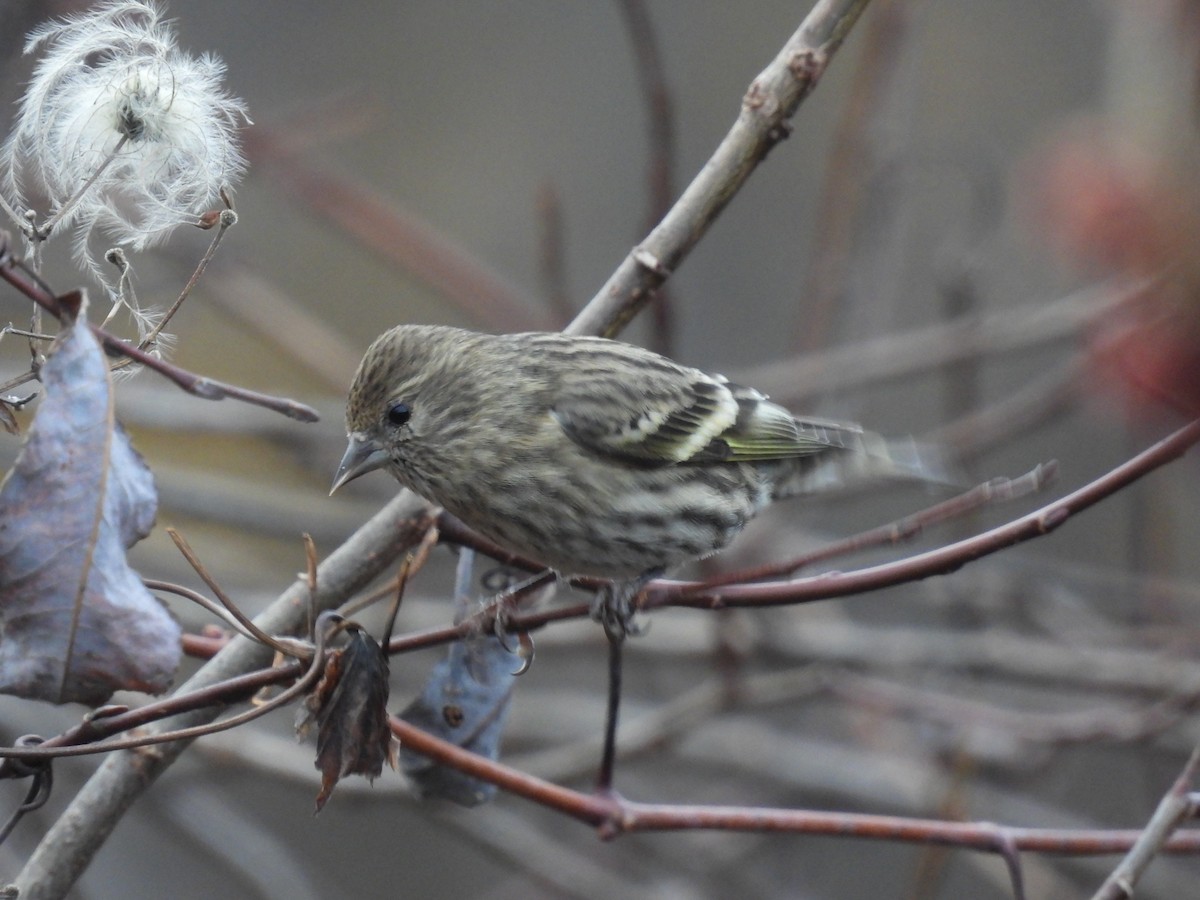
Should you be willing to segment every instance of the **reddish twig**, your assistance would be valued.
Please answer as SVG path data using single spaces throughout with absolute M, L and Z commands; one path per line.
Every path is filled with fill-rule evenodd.
M 232 703 L 246 700 L 262 688 L 296 680 L 305 669 L 299 662 L 289 662 L 277 667 L 257 670 L 132 709 L 119 709 L 101 717 L 89 716 L 77 725 L 33 747 L 0 747 L 0 758 L 41 759 L 105 752 L 114 748 L 110 745 L 98 743 L 115 735 L 178 715 L 199 710 L 223 708 Z
M 958 517 L 993 502 L 1010 500 L 1043 489 L 1056 475 L 1056 464 L 1040 465 L 1025 475 L 1014 479 L 998 478 L 979 485 L 970 490 L 898 520 L 825 545 L 807 553 L 782 562 L 718 575 L 699 584 L 691 593 L 698 594 L 723 585 L 748 583 L 789 574 L 819 562 L 887 544 L 894 544 L 913 539 L 926 529 Z
M 251 639 L 271 648 L 286 656 L 297 656 L 293 646 L 278 640 L 258 627 L 225 592 L 180 532 L 169 525 L 165 530 L 181 554 L 201 579 L 209 588 L 222 606 L 233 618 L 242 631 Z
M 1193 422 L 1081 488 L 1026 515 L 969 538 L 893 562 L 846 572 L 831 572 L 784 581 L 713 586 L 707 582 L 686 582 L 661 579 L 650 582 L 641 596 L 644 609 L 675 606 L 697 608 L 748 607 L 799 604 L 873 591 L 953 571 L 968 563 L 1022 542 L 1049 534 L 1073 515 L 1105 499 L 1138 479 L 1180 457 L 1200 439 L 1200 420 Z M 464 543 L 507 564 L 538 572 L 543 567 L 509 554 L 470 532 L 456 520 L 444 515 L 439 521 L 443 538 Z M 576 605 L 512 616 L 504 627 L 515 632 L 536 629 L 555 621 L 588 615 L 588 604 Z M 397 652 L 449 642 L 470 633 L 455 625 L 393 639 L 388 651 Z M 476 627 L 487 629 L 493 624 L 491 611 L 484 610 Z M 575 579 L 581 585 L 592 590 L 604 583 L 598 579 Z M 832 545 L 840 552 L 846 552 L 843 543 Z M 963 498 L 953 498 L 947 502 L 953 506 Z M 892 526 L 883 526 L 882 532 L 890 534 Z M 860 536 L 846 539 L 853 544 Z M 826 555 L 820 550 L 814 556 Z
M 1092 506 L 1140 478 L 1178 458 L 1200 440 L 1200 420 L 1197 420 L 1079 489 L 1031 513 L 973 537 L 893 562 L 848 572 L 834 572 L 782 582 L 733 586 L 692 596 L 701 585 L 696 582 L 653 581 L 645 590 L 646 608 L 671 605 L 712 608 L 724 606 L 763 606 L 798 603 L 864 593 L 951 572 L 970 562 L 1029 539 L 1045 536 L 1062 525 L 1073 515 Z
M 1097 830 L 1022 828 L 983 823 L 952 822 L 894 816 L 755 807 L 652 804 L 629 801 L 611 792 L 601 795 L 580 793 L 508 767 L 435 737 L 393 716 L 389 721 L 393 733 L 407 749 L 599 829 L 601 836 L 609 839 L 624 833 L 650 831 L 711 830 L 831 835 L 916 843 L 931 843 L 1005 854 L 1012 850 L 1074 856 L 1105 855 L 1127 851 L 1141 835 L 1137 830 Z M 1172 834 L 1164 844 L 1164 851 L 1178 853 L 1200 853 L 1200 831 Z
M 1075 514 L 1094 505 L 1147 474 L 1180 457 L 1200 439 L 1200 420 L 1193 422 L 1081 488 L 1033 512 L 975 536 L 916 555 L 885 564 L 847 572 L 834 572 L 777 582 L 722 586 L 716 591 L 704 582 L 685 582 L 660 579 L 650 583 L 642 596 L 645 609 L 669 606 L 702 608 L 751 607 L 803 603 L 868 592 L 953 571 L 968 563 L 1021 542 L 1049 534 Z M 539 627 L 552 620 L 543 612 L 514 617 L 507 625 L 514 630 Z M 507 563 L 523 562 L 501 551 L 500 558 Z M 557 611 L 555 618 L 568 616 L 562 609 Z M 486 541 L 478 540 L 471 545 L 488 546 Z M 571 611 L 586 609 L 581 603 Z M 466 537 L 460 532 L 453 537 Z
M 430 286 L 451 303 L 490 327 L 512 331 L 544 329 L 551 326 L 549 317 L 490 270 L 474 256 L 428 224 L 379 198 L 378 193 L 348 178 L 303 162 L 284 139 L 259 128 L 246 133 L 247 155 L 266 164 L 264 168 L 276 176 L 310 210 L 328 220 L 397 267 Z
M 165 361 L 137 347 L 94 324 L 89 323 L 92 332 L 107 352 L 125 357 L 164 376 L 189 393 L 205 399 L 214 400 L 229 398 L 270 409 L 300 421 L 315 422 L 319 420 L 317 412 L 309 406 L 290 399 L 271 396 L 195 374 Z M 70 318 L 64 302 L 72 300 L 78 295 L 55 296 L 40 280 L 17 262 L 8 251 L 8 235 L 0 231 L 0 276 L 27 297 L 59 319 Z

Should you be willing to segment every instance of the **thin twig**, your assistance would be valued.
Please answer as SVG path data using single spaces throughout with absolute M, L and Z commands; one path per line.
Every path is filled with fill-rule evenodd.
M 161 730 L 122 739 L 108 741 L 49 745 L 48 741 L 36 749 L 45 751 L 44 755 L 32 751 L 19 752 L 6 748 L 2 753 L 9 758 L 30 759 L 72 757 L 107 753 L 181 741 L 189 741 L 199 737 L 224 731 L 243 725 L 287 704 L 311 688 L 325 669 L 325 643 L 348 623 L 341 619 L 335 624 L 323 629 L 319 618 L 314 651 L 302 676 L 292 685 L 269 700 L 228 718 L 174 729 Z M 326 616 L 335 615 L 327 610 Z
M 758 367 L 727 373 L 740 382 L 769 392 L 775 400 L 791 405 L 834 389 L 842 392 L 933 371 L 960 361 L 1030 350 L 1057 341 L 1082 338 L 1088 328 L 1118 308 L 1140 302 L 1155 282 L 1146 278 L 1133 284 L 1100 283 L 1047 302 L 1027 304 L 1008 311 L 984 314 L 846 344 L 822 352 L 771 362 Z
M 173 527 L 167 526 L 165 530 L 177 548 L 194 570 L 210 589 L 224 608 L 233 616 L 243 631 L 249 634 L 251 638 L 289 657 L 296 655 L 293 645 L 278 641 L 271 635 L 262 630 L 247 616 L 239 608 L 223 590 L 192 549 L 184 537 Z
M 754 569 L 724 573 L 705 580 L 692 593 L 702 593 L 706 590 L 729 584 L 747 583 L 786 575 L 817 563 L 882 545 L 895 544 L 915 538 L 926 529 L 950 520 L 994 502 L 1006 502 L 1042 490 L 1054 477 L 1056 468 L 1053 463 L 1040 465 L 1030 472 L 1015 479 L 997 478 L 977 486 L 968 491 L 895 521 L 828 544 L 807 553 L 779 563 L 765 565 Z
M 436 520 L 431 520 L 430 524 L 418 545 L 408 556 L 406 564 L 397 575 L 364 596 L 351 600 L 338 609 L 342 615 L 348 618 L 382 600 L 394 598 L 398 594 L 403 594 L 405 582 L 423 568 L 433 548 L 437 543 L 440 536 Z
M 304 577 L 308 592 L 306 607 L 307 619 L 306 635 L 315 635 L 317 614 L 316 609 L 316 599 L 319 581 L 319 559 L 315 542 L 310 534 L 304 533 L 301 538 L 304 546 L 306 567 Z
M 1181 824 L 1195 814 L 1195 805 L 1190 795 L 1191 788 L 1200 768 L 1200 744 L 1193 751 L 1182 771 L 1160 802 L 1149 822 L 1127 854 L 1093 896 L 1093 900 L 1132 900 L 1136 884 L 1148 866 L 1166 847 Z
M 40 808 L 49 800 L 53 787 L 53 769 L 49 761 L 33 762 L 5 760 L 0 769 L 5 777 L 30 777 L 31 782 L 23 800 L 0 829 L 0 845 L 6 841 L 15 827 L 26 814 Z M 36 735 L 28 735 L 19 739 L 18 743 L 24 746 L 36 746 L 42 742 Z
M 51 341 L 56 337 L 52 334 L 46 334 L 16 327 L 10 322 L 0 330 L 0 336 L 7 334 L 12 334 L 25 337 L 33 340 L 46 341 Z M 1 385 L 0 389 L 4 389 Z
M 1084 363 L 1078 355 L 1058 368 L 1033 380 L 1003 399 L 984 406 L 921 435 L 920 440 L 935 446 L 945 447 L 949 455 L 957 461 L 969 460 L 984 453 L 1002 443 L 1010 441 L 1067 410 L 1079 398 L 1083 384 Z
M 229 228 L 237 222 L 237 214 L 231 209 L 221 210 L 218 220 L 218 229 L 205 253 L 200 260 L 177 298 L 149 332 L 139 343 L 138 348 L 143 351 L 149 349 L 186 300 L 199 281 L 215 254 Z
M 129 134 L 123 134 L 118 142 L 102 162 L 72 196 L 60 206 L 58 210 L 40 226 L 32 227 L 27 231 L 31 240 L 44 241 L 50 237 L 54 229 L 78 202 L 116 158 L 129 139 Z
M 294 681 L 304 673 L 304 667 L 297 660 L 254 670 L 246 674 L 232 676 L 209 686 L 177 694 L 131 709 L 122 707 L 110 709 L 103 717 L 91 713 L 80 723 L 55 736 L 33 745 L 19 745 L 12 747 L 0 747 L 0 759 L 39 760 L 71 755 L 88 755 L 86 748 L 119 734 L 163 721 L 173 716 L 212 709 L 218 710 L 205 720 L 210 721 L 225 707 L 248 700 L 264 688 Z M 103 748 L 105 752 L 113 746 L 110 742 Z
M 1140 709 L 1107 708 L 1046 712 L 1017 711 L 981 701 L 924 688 L 910 687 L 892 678 L 842 673 L 828 680 L 828 689 L 834 695 L 867 708 L 883 710 L 905 720 L 919 719 L 934 722 L 960 733 L 983 729 L 1025 742 L 1056 746 L 1073 743 L 1132 742 L 1159 734 L 1175 725 L 1200 699 L 1200 695 L 1167 698 Z
M 185 586 L 156 579 L 143 578 L 142 582 L 146 588 L 152 591 L 161 591 L 182 597 L 194 603 L 211 614 L 221 619 L 228 626 L 249 639 L 256 639 L 252 632 L 244 628 L 241 622 L 227 609 L 219 603 L 213 601 L 196 591 Z
M 37 376 L 31 368 L 20 375 L 0 384 L 0 395 L 3 395 L 16 388 L 35 380 Z
M 689 582 L 659 579 L 650 582 L 639 596 L 642 610 L 673 606 L 701 608 L 750 607 L 797 604 L 865 593 L 954 571 L 966 564 L 1022 542 L 1047 535 L 1072 517 L 1153 471 L 1180 457 L 1200 440 L 1199 419 L 1075 491 L 1039 509 L 970 538 L 889 563 L 845 572 L 832 572 L 784 581 L 733 585 L 705 589 L 705 582 Z M 516 631 L 538 628 L 561 619 L 586 616 L 587 604 L 577 604 L 567 607 L 508 617 L 505 628 Z M 448 627 L 392 640 L 389 652 L 442 643 L 471 632 Z M 494 622 L 495 608 L 482 610 L 474 627 L 486 629 Z M 580 585 L 590 588 L 604 584 L 602 579 L 576 579 Z M 470 544 L 487 553 L 488 542 L 480 541 Z M 522 562 L 501 551 L 500 558 L 507 562 Z
M 409 578 L 423 567 L 438 539 L 436 522 L 432 522 L 417 548 L 406 554 L 397 577 L 394 601 L 390 606 L 380 642 L 382 646 L 386 647 L 391 638 Z
M 698 606 L 702 608 L 788 604 L 860 594 L 953 571 L 968 563 L 1016 544 L 1051 533 L 1073 516 L 1181 456 L 1200 440 L 1200 420 L 1195 421 L 1084 486 L 1038 510 L 973 537 L 894 562 L 848 572 L 836 572 L 782 582 L 732 586 L 692 596 L 698 582 L 651 581 L 644 592 L 645 608 L 668 605 Z
M 306 422 L 315 422 L 319 420 L 317 412 L 309 406 L 290 399 L 271 396 L 195 374 L 158 358 L 119 338 L 94 324 L 88 324 L 106 351 L 126 357 L 157 372 L 195 396 L 212 400 L 231 398 L 279 412 L 291 418 Z M 0 276 L 44 309 L 61 319 L 68 316 L 63 304 L 73 301 L 79 294 L 68 294 L 61 298 L 56 296 L 5 252 L 4 238 L 0 235 Z

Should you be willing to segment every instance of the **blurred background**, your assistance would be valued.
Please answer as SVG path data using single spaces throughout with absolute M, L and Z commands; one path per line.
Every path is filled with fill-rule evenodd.
M 1056 459 L 1060 478 L 1045 494 L 987 508 L 921 535 L 915 544 L 834 561 L 848 569 L 950 541 L 1020 514 L 1093 479 L 1195 415 L 1196 341 L 1196 12 L 1192 1 L 874 2 L 780 143 L 670 282 L 666 315 L 648 311 L 624 336 L 761 388 L 798 411 L 862 422 L 883 433 L 930 435 L 948 443 L 971 481 L 1019 474 Z M 252 613 L 278 595 L 304 567 L 302 531 L 329 553 L 395 491 L 383 474 L 326 497 L 344 442 L 341 403 L 359 357 L 373 336 L 399 322 L 445 323 L 496 331 L 560 327 L 594 294 L 655 218 L 662 196 L 677 196 L 735 120 L 744 91 L 808 13 L 808 3 L 365 2 L 334 4 L 178 0 L 169 7 L 186 50 L 218 53 L 255 123 L 243 132 L 251 169 L 235 194 L 240 221 L 173 324 L 176 363 L 209 376 L 316 405 L 323 421 L 307 426 L 257 408 L 190 398 L 147 372 L 120 384 L 118 411 L 157 476 L 161 524 L 179 527 L 228 592 Z M 616 788 L 633 800 L 854 810 L 1052 827 L 1141 827 L 1196 742 L 1198 525 L 1196 460 L 1185 457 L 1046 536 L 927 583 L 807 606 L 735 613 L 660 612 L 627 652 L 625 723 L 634 752 L 618 766 Z M 371 787 L 349 778 L 315 819 L 312 746 L 296 746 L 288 713 L 199 743 L 126 816 L 77 889 L 77 897 L 315 897 L 418 895 L 494 897 L 1011 897 L 1002 861 L 967 851 L 840 838 L 710 833 L 639 834 L 603 844 L 591 830 L 507 795 L 474 811 L 411 799 L 390 769 Z M 518 683 L 502 760 L 585 790 L 595 775 L 604 707 L 606 647 L 600 628 L 581 622 L 540 632 L 535 665 Z M 703 573 L 787 557 L 921 509 L 940 496 L 903 488 L 846 493 L 774 509 Z M 0 1 L 0 127 L 30 74 L 20 37 L 38 22 L 87 4 Z M 169 306 L 205 249 L 209 233 L 179 231 L 166 246 L 134 258 L 140 300 Z M 1088 896 L 1116 861 L 1025 856 L 1030 897 Z M 454 556 L 440 548 L 405 600 L 398 631 L 448 623 Z M 96 761 L 65 760 L 50 804 L 0 847 L 0 879 L 12 876 Z M 6 699 L 0 705 L 4 737 L 60 731 L 80 713 Z M 132 556 L 142 574 L 203 587 L 159 528 Z M 1138 896 L 1191 896 L 1200 862 L 1157 859 Z M 440 650 L 393 660 L 392 708 L 408 704 Z M 86 282 L 63 249 L 50 248 L 43 276 L 59 292 Z M 28 365 L 28 347 L 10 335 L 0 345 L 5 379 Z M 666 93 L 647 91 L 637 59 L 654 45 Z M 1170 286 L 1131 306 L 1129 285 L 1167 271 Z M 27 321 L 25 301 L 10 291 L 4 320 Z M 201 610 L 175 605 L 190 629 L 208 622 Z M 17 803 L 21 785 L 0 788 L 0 809 Z M 9 465 L 20 439 L 2 437 L 0 458 Z

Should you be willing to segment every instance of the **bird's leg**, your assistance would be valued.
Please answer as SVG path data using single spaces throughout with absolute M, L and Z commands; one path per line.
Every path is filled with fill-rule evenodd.
M 620 641 L 629 636 L 639 636 L 645 629 L 634 621 L 636 610 L 635 599 L 650 581 L 660 576 L 663 570 L 658 567 L 647 571 L 633 579 L 609 582 L 596 593 L 591 606 L 591 617 L 601 623 L 610 641 Z
M 613 782 L 616 758 L 616 741 L 621 693 L 623 636 L 619 638 L 613 638 L 610 632 L 609 655 L 609 678 L 608 697 L 602 757 L 596 783 L 597 793 L 607 796 L 613 794 Z

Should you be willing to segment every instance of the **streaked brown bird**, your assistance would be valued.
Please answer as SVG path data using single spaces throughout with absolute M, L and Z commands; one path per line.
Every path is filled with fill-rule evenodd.
M 403 485 L 439 505 L 500 546 L 543 563 L 563 575 L 594 575 L 616 580 L 595 609 L 611 635 L 623 633 L 631 615 L 631 600 L 650 577 L 723 548 L 767 503 L 875 474 L 942 481 L 937 464 L 910 440 L 890 441 L 852 425 L 795 416 L 759 392 L 622 342 L 557 333 L 481 334 L 449 327 L 402 325 L 385 332 L 367 350 L 351 386 L 346 415 L 349 444 L 334 480 L 333 490 L 374 469 L 385 468 Z

